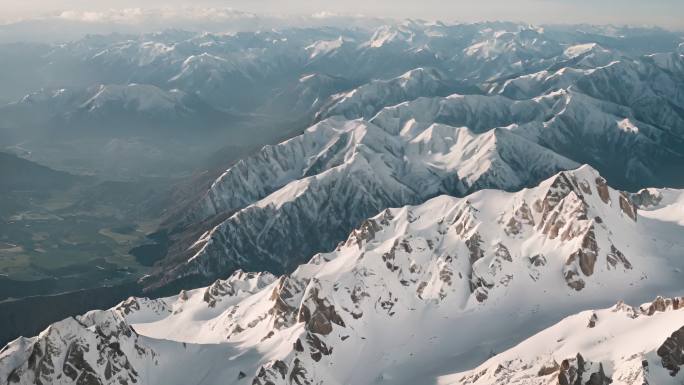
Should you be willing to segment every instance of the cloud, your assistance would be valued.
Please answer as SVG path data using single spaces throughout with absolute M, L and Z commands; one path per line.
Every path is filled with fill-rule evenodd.
M 64 20 L 77 21 L 89 23 L 123 23 L 136 24 L 150 22 L 167 22 L 172 23 L 176 22 L 191 21 L 226 22 L 238 19 L 251 19 L 256 18 L 255 14 L 233 10 L 232 8 L 215 8 L 179 7 L 177 8 L 147 9 L 139 8 L 111 9 L 104 11 L 88 11 L 74 10 L 62 11 L 57 17 Z

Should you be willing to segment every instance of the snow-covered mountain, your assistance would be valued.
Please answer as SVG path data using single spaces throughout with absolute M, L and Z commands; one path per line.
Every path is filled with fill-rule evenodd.
M 370 119 L 383 107 L 395 105 L 405 101 L 413 100 L 421 96 L 445 96 L 455 92 L 456 85 L 450 83 L 445 74 L 437 70 L 429 68 L 416 68 L 398 77 L 388 80 L 376 80 L 363 85 L 351 91 L 333 95 L 327 103 L 317 114 L 316 118 L 321 119 L 336 115 L 340 115 L 352 119 L 360 117 Z
M 681 368 L 684 364 L 682 353 L 684 349 L 683 297 L 668 298 L 658 297 L 653 301 L 634 308 L 621 302 L 610 308 L 592 311 L 588 310 L 567 318 L 555 325 L 531 337 L 513 348 L 495 356 L 477 368 L 467 372 L 441 377 L 438 384 L 556 384 L 571 384 L 580 383 L 592 385 L 622 384 L 627 385 L 660 384 L 681 384 L 682 379 Z
M 414 204 L 443 193 L 459 196 L 484 188 L 511 190 L 534 184 L 560 170 L 573 168 L 582 163 L 590 163 L 622 188 L 634 189 L 648 185 L 680 185 L 682 180 L 678 172 L 684 164 L 682 137 L 674 130 L 666 131 L 663 124 L 653 125 L 639 120 L 640 113 L 627 106 L 588 95 L 571 87 L 518 101 L 501 95 L 452 95 L 445 97 L 422 97 L 383 108 L 370 119 L 348 120 L 336 117 L 318 123 L 299 136 L 275 146 L 268 146 L 230 168 L 214 182 L 202 200 L 188 209 L 184 221 L 178 228 L 197 228 L 195 224 L 204 222 L 204 234 L 180 245 L 148 281 L 148 287 L 158 287 L 187 276 L 215 278 L 240 267 L 251 270 L 266 267 L 279 271 L 295 266 L 314 252 L 330 249 L 364 218 L 387 207 Z M 336 106 L 343 115 L 366 114 L 353 106 L 367 105 L 361 95 L 356 103 L 342 99 Z M 395 87 L 377 83 L 352 91 L 350 101 L 376 86 L 390 91 Z M 379 100 L 401 98 L 399 91 Z
M 101 124 L 107 124 L 108 120 L 140 121 L 140 125 L 152 122 L 156 119 L 160 125 L 182 119 L 199 123 L 202 118 L 201 113 L 218 116 L 222 113 L 205 104 L 199 99 L 176 89 L 166 91 L 152 85 L 131 83 L 126 85 L 114 84 L 104 84 L 82 89 L 42 90 L 28 94 L 16 102 L 2 107 L 5 122 L 11 120 L 13 114 L 19 114 L 28 110 L 32 113 L 47 118 L 81 124 L 88 120 L 95 121 L 99 119 Z M 223 113 L 224 118 L 229 118 L 228 114 Z
M 46 143 L 35 143 L 48 132 L 65 133 L 58 126 L 77 126 L 83 120 L 116 141 L 138 133 L 137 129 L 121 132 L 127 127 L 180 125 L 203 131 L 194 139 L 204 144 L 225 143 L 256 146 L 274 143 L 299 133 L 315 122 L 334 115 L 370 119 L 383 108 L 425 97 L 444 97 L 450 94 L 499 94 L 517 100 L 531 100 L 559 90 L 578 92 L 626 109 L 617 118 L 642 121 L 671 136 L 674 152 L 681 153 L 682 83 L 681 35 L 656 29 L 602 28 L 587 26 L 533 26 L 503 22 L 459 24 L 407 20 L 373 28 L 310 27 L 244 32 L 229 34 L 170 31 L 137 35 L 95 35 L 62 44 L 0 47 L 0 56 L 7 59 L 0 63 L 0 100 L 20 100 L 24 94 L 34 94 L 29 98 L 46 102 L 0 107 L 1 140 L 10 146 L 21 144 L 47 164 L 66 163 L 72 159 L 59 158 Z M 102 84 L 106 91 L 99 96 L 112 99 L 94 121 L 80 107 L 97 93 Z M 179 162 L 158 143 L 146 142 L 144 146 L 157 148 L 164 157 L 154 162 Z M 629 173 L 634 179 L 647 172 L 638 162 L 631 162 Z M 137 106 L 151 107 L 166 105 L 161 113 L 142 115 Z M 99 162 L 95 154 L 79 154 L 85 163 Z M 600 155 L 596 153 L 574 161 L 591 162 Z M 71 143 L 57 143 L 64 148 L 85 147 Z M 642 184 L 671 184 L 654 179 Z M 63 120 L 64 111 L 79 110 Z M 63 89 L 65 94 L 57 100 L 53 97 Z M 607 170 L 601 169 L 609 178 L 614 176 Z M 218 128 L 209 133 L 204 127 Z
M 251 270 L 268 267 L 274 271 L 282 271 L 295 266 L 317 251 L 331 249 L 365 218 L 388 207 L 419 203 L 438 194 L 462 195 L 481 188 L 499 188 L 513 190 L 532 184 L 560 170 L 576 167 L 577 163 L 558 155 L 506 129 L 495 129 L 480 134 L 468 128 L 436 124 L 428 126 L 407 125 L 400 130 L 385 128 L 363 120 L 348 121 L 333 118 L 314 125 L 302 135 L 275 146 L 267 146 L 257 153 L 238 162 L 215 181 L 203 199 L 188 211 L 186 222 L 190 225 L 225 216 L 221 223 L 210 228 L 176 258 L 169 258 L 156 275 L 148 277 L 146 285 L 152 287 L 163 286 L 185 277 L 214 278 L 240 267 Z
M 257 384 L 574 383 L 679 383 L 681 313 L 684 192 L 651 188 L 630 194 L 607 186 L 632 191 L 648 186 L 684 187 L 684 53 L 680 34 L 654 29 L 578 26 L 534 26 L 512 23 L 443 24 L 409 20 L 372 29 L 328 27 L 279 29 L 227 34 L 174 31 L 141 35 L 90 36 L 70 43 L 28 47 L 0 46 L 0 100 L 17 100 L 0 107 L 0 141 L 42 160 L 105 165 L 103 175 L 112 178 L 112 166 L 139 174 L 150 164 L 183 173 L 202 164 L 197 180 L 214 180 L 209 188 L 171 199 L 176 206 L 154 237 L 168 253 L 140 283 L 152 294 L 184 291 L 177 295 L 153 300 L 132 297 L 115 308 L 57 322 L 37 337 L 17 339 L 0 352 L 0 383 L 154 384 L 247 383 Z M 202 161 L 225 144 L 234 153 L 215 175 Z M 650 311 L 630 308 L 660 295 Z
M 577 170 L 559 173 L 536 187 L 515 192 L 483 190 L 461 198 L 439 196 L 419 205 L 386 210 L 362 223 L 333 252 L 317 254 L 290 274 L 280 276 L 238 272 L 207 287 L 156 300 L 132 298 L 109 310 L 92 312 L 54 324 L 37 337 L 16 339 L 0 352 L 0 376 L 12 383 L 98 383 L 195 384 L 206 383 L 251 384 L 494 383 L 553 383 L 560 374 L 568 378 L 627 384 L 642 384 L 644 376 L 652 383 L 676 383 L 681 380 L 681 331 L 684 319 L 681 294 L 684 243 L 683 190 L 647 189 L 634 196 L 609 187 L 596 171 L 585 165 Z M 541 331 L 538 335 L 484 362 L 490 354 L 502 351 Z M 629 308 L 659 294 L 665 296 L 637 309 Z M 619 305 L 609 310 L 581 311 L 608 306 L 622 300 Z

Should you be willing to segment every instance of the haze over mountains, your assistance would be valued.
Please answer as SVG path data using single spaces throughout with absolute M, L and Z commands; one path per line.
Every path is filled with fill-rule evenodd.
M 2 239 L 5 275 L 15 282 L 46 257 L 57 258 L 66 245 L 38 235 L 36 214 L 49 235 L 66 218 L 75 222 L 101 217 L 102 228 L 74 228 L 67 237 L 79 251 L 102 237 L 110 238 L 98 261 L 78 255 L 70 263 L 119 272 L 106 286 L 108 302 L 120 291 L 123 302 L 108 310 L 96 310 L 54 323 L 36 337 L 14 339 L 0 353 L 0 382 L 33 384 L 189 384 L 210 383 L 295 384 L 506 384 L 678 384 L 682 382 L 684 249 L 684 38 L 678 33 L 655 28 L 584 26 L 536 26 L 502 22 L 455 24 L 410 20 L 369 27 L 319 26 L 221 34 L 175 30 L 141 35 L 95 35 L 63 44 L 0 44 L 0 81 L 8 86 L 0 90 L 0 133 L 3 149 L 25 159 L 7 156 L 35 176 L 28 189 L 46 193 L 29 201 L 23 178 L 9 192 L 12 213 L 1 218 L 13 232 Z M 36 300 L 10 323 L 40 312 L 41 300 Z M 45 318 L 44 324 L 75 314 L 72 310 Z M 86 293 L 99 287 L 76 276 Z M 55 279 L 57 270 L 44 269 L 40 279 Z M 20 293 L 11 295 L 14 310 L 25 300 Z M 67 186 L 46 188 L 55 177 Z

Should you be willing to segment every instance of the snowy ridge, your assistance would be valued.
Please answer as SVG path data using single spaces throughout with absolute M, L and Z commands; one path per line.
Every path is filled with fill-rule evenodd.
M 587 161 L 621 186 L 632 187 L 646 183 L 661 184 L 671 179 L 684 160 L 679 144 L 684 137 L 638 119 L 643 116 L 624 104 L 591 96 L 576 90 L 574 85 L 565 90 L 551 91 L 535 98 L 517 100 L 499 95 L 451 95 L 447 97 L 422 97 L 383 108 L 370 120 L 346 120 L 336 117 L 317 123 L 300 136 L 274 146 L 268 146 L 229 169 L 215 181 L 203 199 L 187 213 L 186 222 L 192 223 L 223 214 L 227 219 L 221 224 L 208 230 L 183 256 L 189 262 L 165 268 L 165 272 L 152 277 L 147 284 L 152 287 L 164 286 L 178 277 L 195 276 L 215 277 L 239 267 L 251 270 L 265 266 L 292 267 L 314 252 L 331 248 L 362 219 L 387 207 L 418 203 L 438 194 L 462 195 L 484 188 L 512 190 L 531 185 L 560 170 L 573 168 Z M 674 112 L 662 121 L 679 118 Z M 363 93 L 360 89 L 351 94 L 350 98 Z
M 643 202 L 638 209 L 628 194 L 609 188 L 595 170 L 587 166 L 561 173 L 532 188 L 513 193 L 485 189 L 463 198 L 440 196 L 420 205 L 389 209 L 366 221 L 332 252 L 315 255 L 310 262 L 281 277 L 237 272 L 226 281 L 159 300 L 130 299 L 110 310 L 94 312 L 53 325 L 38 337 L 13 341 L 0 354 L 0 375 L 16 382 L 70 383 L 71 374 L 62 357 L 86 351 L 78 367 L 106 384 L 115 383 L 121 375 L 151 384 L 241 383 L 245 381 L 256 384 L 377 383 L 401 384 L 476 381 L 469 373 L 443 376 L 480 365 L 491 351 L 501 351 L 571 314 L 623 300 L 627 303 L 640 303 L 658 293 L 669 297 L 681 292 L 684 216 L 660 218 L 684 200 L 682 191 L 650 189 L 640 193 Z M 514 351 L 497 356 L 472 373 L 503 363 L 512 372 L 487 371 L 489 378 L 503 383 L 536 370 L 552 358 L 559 364 L 579 353 L 586 359 L 586 377 L 602 368 L 605 376 L 617 379 L 641 368 L 641 359 L 628 359 L 628 354 L 644 352 L 654 380 L 678 365 L 676 349 L 662 350 L 669 358 L 660 364 L 650 351 L 664 342 L 681 324 L 681 299 L 659 300 L 637 311 L 623 305 L 613 310 L 579 313 L 520 346 L 533 346 L 517 361 L 506 358 L 519 355 Z M 635 345 L 614 337 L 604 340 L 599 335 L 614 328 L 628 336 L 641 330 L 660 330 Z M 568 340 L 549 351 L 538 343 L 546 333 L 569 335 Z M 107 359 L 97 357 L 114 357 L 116 371 L 107 369 Z M 600 352 L 615 351 L 615 366 Z M 107 340 L 111 334 L 122 340 L 116 348 Z M 585 346 L 595 341 L 604 341 L 596 349 Z M 593 321 L 595 326 L 590 332 L 581 332 Z M 578 358 L 567 363 L 578 366 Z M 554 372 L 542 376 L 546 382 Z
M 241 161 L 217 179 L 198 208 L 191 210 L 189 220 L 201 220 L 223 213 L 231 215 L 223 223 L 208 231 L 193 247 L 190 261 L 166 271 L 161 283 L 179 276 L 198 275 L 212 276 L 239 266 L 250 269 L 258 267 L 259 262 L 291 267 L 318 250 L 330 249 L 363 219 L 387 207 L 420 202 L 439 194 L 461 195 L 482 188 L 501 188 L 512 190 L 535 183 L 543 178 L 560 170 L 576 167 L 577 164 L 502 128 L 478 135 L 466 127 L 454 127 L 437 124 L 423 127 L 407 125 L 401 132 L 392 132 L 362 120 L 348 121 L 330 118 L 312 127 L 304 134 L 275 146 L 267 146 L 257 154 Z
M 629 306 L 621 302 L 608 309 L 588 310 L 567 318 L 555 325 L 525 340 L 515 347 L 495 356 L 477 368 L 467 372 L 445 376 L 439 379 L 438 384 L 488 384 L 571 384 L 577 381 L 591 385 L 618 384 L 622 385 L 667 384 L 678 384 L 682 382 L 681 365 L 681 350 L 684 346 L 684 297 L 666 298 L 658 297 L 654 302 L 644 304 L 637 308 Z
M 383 107 L 397 104 L 404 101 L 412 100 L 420 96 L 436 96 L 442 94 L 450 94 L 449 90 L 454 87 L 446 80 L 446 76 L 436 69 L 426 68 L 416 68 L 398 77 L 388 80 L 381 80 L 373 81 L 353 90 L 331 96 L 326 106 L 317 112 L 316 119 L 322 119 L 336 115 L 341 115 L 347 118 L 363 118 L 370 119 Z
M 657 125 L 639 120 L 643 115 L 621 104 L 593 97 L 572 88 L 565 90 L 553 91 L 531 99 L 515 100 L 497 95 L 454 95 L 444 98 L 421 98 L 381 110 L 371 121 L 380 126 L 394 132 L 401 130 L 407 123 L 420 128 L 433 123 L 439 123 L 457 126 L 467 126 L 478 133 L 496 127 L 508 127 L 513 132 L 545 147 L 558 154 L 580 162 L 589 162 L 598 169 L 606 172 L 607 176 L 623 185 L 630 186 L 648 181 L 654 185 L 669 177 L 675 164 L 682 164 L 683 155 L 680 144 L 683 137 L 673 129 L 669 132 Z M 622 123 L 626 119 L 639 130 L 625 131 Z M 680 119 L 678 114 L 667 114 L 667 121 Z M 604 157 L 594 155 L 598 152 L 611 155 Z M 615 170 L 616 163 L 622 164 L 623 169 Z M 626 148 L 634 150 L 628 154 L 624 152 Z M 668 112 L 668 106 L 660 110 Z
M 140 112 L 173 113 L 182 102 L 184 96 L 183 93 L 177 90 L 166 92 L 156 87 L 148 85 L 131 84 L 127 85 L 101 85 L 93 96 L 79 107 L 85 109 L 91 112 L 106 108 L 109 103 L 118 103 L 122 105 L 124 109 L 132 109 Z

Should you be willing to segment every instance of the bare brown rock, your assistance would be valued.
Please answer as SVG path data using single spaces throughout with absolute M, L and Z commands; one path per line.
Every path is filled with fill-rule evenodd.
M 557 379 L 558 379 L 558 385 L 581 385 L 581 376 L 584 370 L 584 362 L 582 356 L 578 353 L 575 359 L 566 359 L 562 361 Z
M 470 263 L 472 264 L 483 257 L 484 257 L 484 252 L 481 247 L 482 240 L 479 234 L 475 232 L 470 238 L 465 241 L 465 243 L 469 250 L 470 259 Z
M 354 243 L 361 249 L 364 242 L 368 242 L 374 239 L 376 232 L 380 231 L 382 228 L 374 219 L 368 219 L 363 221 L 360 227 L 352 232 L 347 240 L 346 245 L 348 246 Z M 389 216 L 391 217 L 391 213 Z
M 335 306 L 328 303 L 327 299 L 318 297 L 318 289 L 314 287 L 309 290 L 307 299 L 301 305 L 298 316 L 298 322 L 304 322 L 306 330 L 316 334 L 326 335 L 332 332 L 332 324 L 336 324 L 340 326 L 344 327 L 345 323 L 336 311 Z
M 620 192 L 619 204 L 622 211 L 624 213 L 635 222 L 637 221 L 637 209 L 635 204 L 631 202 L 628 196 L 624 192 Z
M 642 305 L 640 309 L 643 314 L 650 316 L 658 312 L 663 312 L 671 310 L 677 310 L 684 307 L 684 297 L 664 298 L 658 295 L 654 301 L 646 305 Z
M 509 219 L 504 229 L 507 235 L 515 235 L 519 234 L 522 230 L 524 225 L 534 226 L 535 222 L 531 211 L 529 207 L 526 202 L 523 202 L 514 212 L 512 216 Z
M 542 215 L 540 226 L 546 222 L 548 216 L 563 198 L 565 198 L 570 192 L 575 190 L 575 187 L 571 181 L 566 175 L 565 173 L 560 173 L 551 184 L 543 200 L 539 204 Z M 577 196 L 581 196 L 580 192 Z
M 597 177 L 595 182 L 597 188 L 598 194 L 602 201 L 607 204 L 610 203 L 610 196 L 609 189 L 607 183 L 605 179 L 601 177 Z
M 279 279 L 271 294 L 270 299 L 274 302 L 273 307 L 269 310 L 268 314 L 272 316 L 274 320 L 274 327 L 278 329 L 291 326 L 295 321 L 296 308 L 288 303 L 289 300 L 295 297 L 295 295 L 302 292 L 304 283 L 295 281 L 287 276 L 282 276 Z
M 558 377 L 558 385 L 608 385 L 612 383 L 612 379 L 605 374 L 602 364 L 600 363 L 597 371 L 590 373 L 592 365 L 584 360 L 584 359 L 579 352 L 574 358 L 563 360 L 560 366 Z
M 466 201 L 460 209 L 451 224 L 453 226 L 456 233 L 461 236 L 465 236 L 474 226 L 474 213 L 476 210 L 470 202 Z
M 598 322 L 598 317 L 596 313 L 592 313 L 589 322 L 587 326 L 589 328 L 593 328 L 595 327 L 597 322 Z
M 566 265 L 573 265 L 576 261 L 579 265 L 580 269 L 585 276 L 591 276 L 593 273 L 595 264 L 598 254 L 598 246 L 596 242 L 593 224 L 587 231 L 582 239 L 582 243 L 579 249 L 569 256 L 566 262 Z M 567 282 L 567 275 L 566 280 Z

